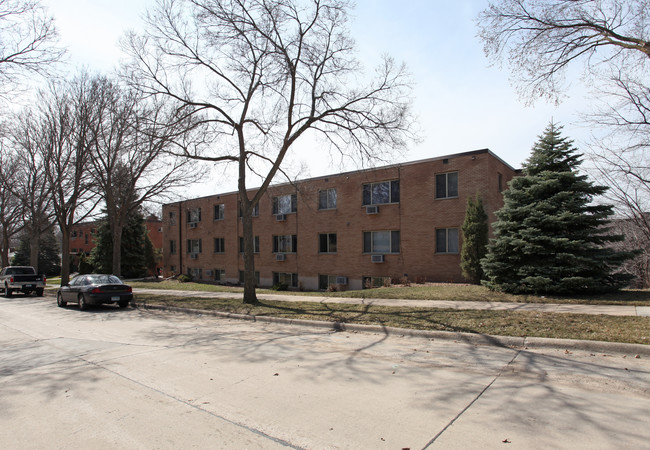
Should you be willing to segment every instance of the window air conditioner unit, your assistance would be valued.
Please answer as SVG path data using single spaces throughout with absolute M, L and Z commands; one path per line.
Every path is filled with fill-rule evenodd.
M 277 255 L 276 253 L 276 261 L 285 261 L 286 259 L 286 255 L 282 253 L 278 253 Z
M 336 284 L 341 285 L 347 285 L 348 283 L 348 278 L 343 276 L 340 276 L 336 277 Z
M 366 213 L 369 214 L 378 214 L 379 212 L 379 207 L 375 205 L 371 206 L 366 206 Z
M 196 253 L 191 253 L 190 256 L 191 259 L 196 259 L 198 258 L 198 254 Z
M 380 255 L 371 255 L 371 262 L 374 263 L 383 263 L 384 261 L 384 255 L 382 254 L 378 254 Z
M 191 222 L 189 225 L 190 228 L 195 228 L 197 227 L 197 223 L 195 222 Z
M 286 220 L 286 215 L 284 214 L 278 214 L 274 217 L 276 217 L 276 221 L 281 222 Z

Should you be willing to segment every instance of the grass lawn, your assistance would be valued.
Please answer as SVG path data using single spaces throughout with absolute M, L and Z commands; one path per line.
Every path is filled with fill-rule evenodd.
M 241 314 L 362 324 L 367 324 L 416 329 L 450 331 L 521 337 L 526 336 L 618 342 L 644 344 L 650 344 L 650 317 L 588 315 L 530 312 L 523 312 L 432 309 L 301 302 L 262 301 L 259 305 L 246 305 L 239 299 L 208 299 L 155 295 L 138 294 L 136 301 L 151 305 L 160 305 L 209 310 Z
M 457 284 L 413 284 L 409 286 L 399 286 L 351 291 L 327 292 L 298 292 L 286 291 L 280 293 L 294 295 L 316 295 L 325 297 L 370 298 L 425 300 L 446 300 L 500 302 L 537 303 L 611 304 L 621 304 L 639 306 L 650 306 L 650 290 L 622 290 L 618 292 L 586 297 L 553 297 L 526 295 L 514 295 L 491 291 L 481 286 Z M 185 284 L 177 281 L 160 281 L 158 282 L 128 282 L 134 287 L 139 288 L 193 291 L 228 292 L 239 293 L 243 292 L 243 288 L 190 282 Z M 258 293 L 279 293 L 272 290 L 258 289 Z

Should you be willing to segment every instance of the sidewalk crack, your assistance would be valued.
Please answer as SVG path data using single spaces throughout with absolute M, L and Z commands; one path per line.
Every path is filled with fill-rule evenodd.
M 448 429 L 467 411 L 472 407 L 474 403 L 478 401 L 483 395 L 501 376 L 506 370 L 517 358 L 523 350 L 523 347 L 517 351 L 513 357 L 507 364 L 503 366 L 490 383 L 485 386 L 476 396 L 472 401 L 463 408 L 452 420 L 429 441 L 422 449 L 423 450 L 427 449 L 434 444 L 437 439 Z

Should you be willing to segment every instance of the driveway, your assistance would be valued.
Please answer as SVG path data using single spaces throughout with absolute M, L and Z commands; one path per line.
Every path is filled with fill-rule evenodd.
M 0 447 L 5 449 L 44 448 L 320 448 L 398 449 L 443 448 L 650 448 L 650 358 L 642 355 L 543 349 L 529 350 L 378 333 L 344 332 L 153 311 L 102 307 L 83 312 L 74 307 L 57 308 L 53 299 L 22 298 L 0 299 Z

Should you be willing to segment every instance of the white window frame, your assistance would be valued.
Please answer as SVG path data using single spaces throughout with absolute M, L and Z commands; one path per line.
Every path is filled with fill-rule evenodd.
M 214 253 L 217 254 L 224 254 L 225 252 L 225 238 L 221 237 L 215 237 L 213 243 L 214 241 Z M 217 242 L 221 242 L 219 246 L 217 246 Z
M 380 231 L 367 231 L 363 232 L 363 254 L 399 254 L 401 251 L 401 234 L 399 230 L 382 230 Z M 384 251 L 379 249 L 375 241 L 375 237 L 376 235 L 388 233 L 388 239 L 389 251 Z M 370 248 L 367 248 L 366 241 L 368 233 L 370 236 Z M 397 239 L 397 249 L 394 248 L 394 239 Z
M 217 221 L 224 220 L 225 216 L 225 204 L 221 203 L 223 204 L 215 204 L 214 207 L 214 221 Z
M 336 188 L 327 188 L 319 191 L 318 204 L 318 210 L 332 210 L 337 209 L 337 192 Z
M 459 197 L 459 174 L 458 170 L 453 172 L 439 173 L 435 175 L 435 199 L 450 199 Z M 455 175 L 456 180 L 455 183 L 455 195 L 449 195 L 450 187 L 449 175 Z M 445 177 L 445 191 L 441 193 L 438 187 L 438 177 Z
M 297 235 L 273 235 L 273 244 L 272 248 L 274 253 L 297 253 Z
M 367 206 L 389 204 L 398 204 L 400 201 L 400 192 L 401 188 L 399 179 L 391 180 L 364 184 L 362 190 L 363 199 L 362 200 L 362 206 Z M 377 188 L 382 185 L 387 185 L 388 201 L 377 201 L 381 199 L 374 198 L 378 196 Z M 394 198 L 393 185 L 397 184 L 397 198 Z M 366 198 L 366 191 L 368 194 L 369 198 Z
M 440 228 L 436 229 L 436 234 L 435 238 L 436 246 L 436 254 L 457 254 L 460 252 L 459 231 L 458 227 L 451 227 L 449 228 Z M 440 249 L 439 243 L 438 236 L 440 232 L 445 232 L 445 249 Z M 452 231 L 453 244 L 455 244 L 456 250 L 454 251 L 450 251 L 450 231 Z

